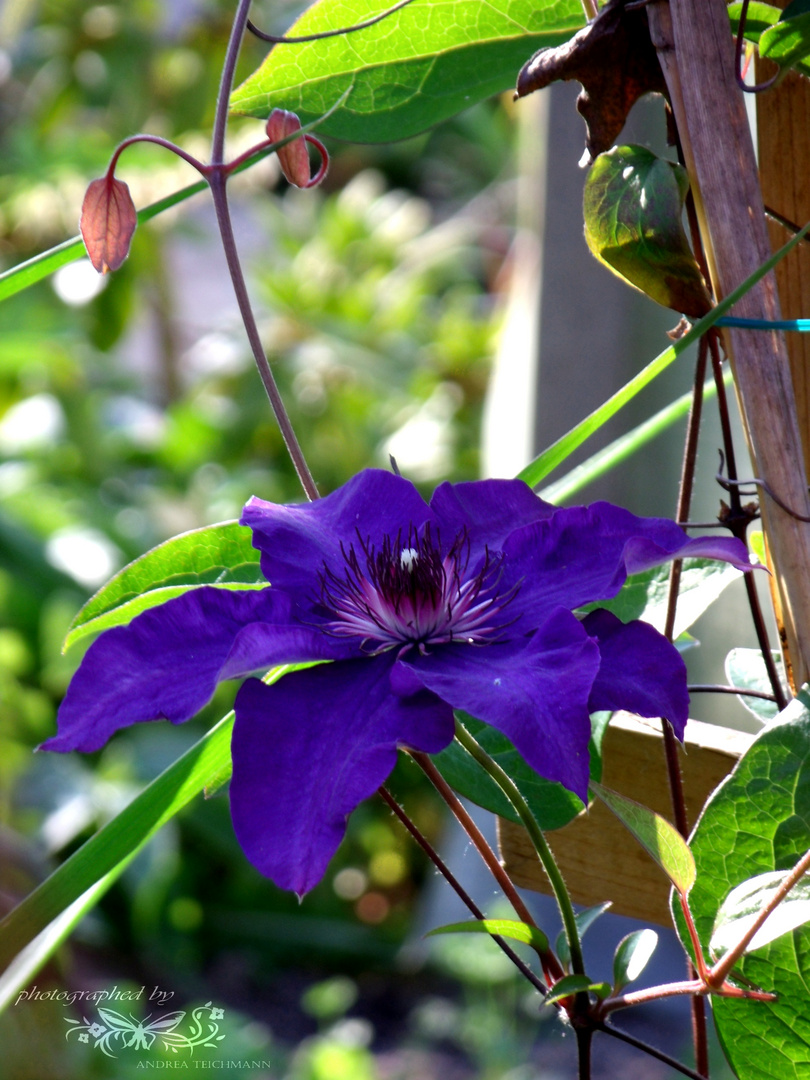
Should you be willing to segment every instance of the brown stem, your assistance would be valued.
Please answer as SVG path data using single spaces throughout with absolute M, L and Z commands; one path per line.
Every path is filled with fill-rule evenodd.
M 476 919 L 483 921 L 485 916 L 453 874 L 427 839 L 385 787 L 380 786 L 378 793 L 457 894 Z M 548 992 L 546 986 L 514 951 L 500 935 L 491 935 L 492 938 L 521 972 L 544 997 Z
M 411 756 L 425 773 L 469 836 L 482 858 L 521 920 L 531 926 L 537 926 L 535 921 L 496 855 L 456 795 L 438 771 L 428 755 L 417 751 L 410 751 Z M 555 954 L 549 950 L 537 949 L 546 976 L 552 984 L 565 974 Z

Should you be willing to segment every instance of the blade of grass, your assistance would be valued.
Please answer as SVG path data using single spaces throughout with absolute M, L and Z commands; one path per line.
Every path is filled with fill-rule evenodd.
M 583 489 L 633 455 L 687 414 L 692 400 L 692 391 L 688 391 L 638 426 L 593 455 L 561 478 L 542 489 L 539 493 L 542 498 L 555 504 L 560 504 L 576 495 Z M 703 391 L 704 400 L 709 400 L 717 394 L 716 384 L 711 380 L 705 383 Z M 724 375 L 725 384 L 731 384 L 732 378 L 730 371 Z
M 138 853 L 140 847 L 134 851 L 66 908 L 43 930 L 23 948 L 0 977 L 0 1012 L 27 986 L 50 957 L 115 882 Z
M 104 876 L 116 871 L 166 822 L 174 816 L 209 784 L 216 782 L 230 761 L 230 737 L 233 721 L 232 711 L 151 783 L 117 815 L 74 853 L 0 922 L 0 970 L 4 969 L 25 947 L 66 909 L 99 883 Z M 49 954 L 39 949 L 40 960 L 45 960 Z M 51 948 L 58 946 L 55 938 Z

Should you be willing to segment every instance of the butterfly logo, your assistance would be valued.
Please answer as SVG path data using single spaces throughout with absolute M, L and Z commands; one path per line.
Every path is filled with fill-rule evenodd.
M 166 1035 L 171 1034 L 187 1014 L 182 1010 L 161 1016 L 149 1023 L 151 1014 L 142 1021 L 135 1020 L 133 1016 L 126 1017 L 114 1010 L 99 1008 L 97 1012 L 106 1025 L 108 1030 L 100 1041 L 101 1043 L 108 1038 L 112 1041 L 120 1039 L 124 1048 L 150 1049 L 158 1035 Z
M 98 1008 L 98 1021 L 91 1021 L 84 1017 L 84 1023 L 74 1019 L 65 1018 L 70 1027 L 65 1038 L 76 1032 L 80 1042 L 94 1041 L 94 1045 L 110 1057 L 117 1057 L 112 1048 L 149 1050 L 159 1038 L 165 1048 L 177 1053 L 179 1048 L 193 1053 L 195 1046 L 214 1048 L 226 1036 L 219 1033 L 219 1024 L 215 1022 L 224 1018 L 224 1010 L 214 1007 L 211 1001 L 192 1010 L 187 1034 L 177 1031 L 178 1027 L 187 1015 L 187 1011 L 177 1011 L 155 1017 L 150 1014 L 143 1020 L 137 1020 L 131 1014 L 127 1016 L 109 1008 Z

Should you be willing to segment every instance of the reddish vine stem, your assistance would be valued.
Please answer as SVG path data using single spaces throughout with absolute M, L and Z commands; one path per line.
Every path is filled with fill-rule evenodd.
M 645 1043 L 641 1040 L 606 1023 L 598 1023 L 594 1029 L 613 1037 L 649 1054 L 692 1080 L 708 1080 L 706 1074 L 698 1072 L 684 1065 L 676 1059 L 663 1052 Z
M 410 4 L 413 0 L 402 0 L 384 12 L 363 22 L 347 27 L 305 35 L 291 37 L 270 35 L 260 30 L 248 19 L 246 26 L 247 30 L 259 39 L 272 44 L 302 44 L 344 35 L 368 28 L 387 18 L 392 14 Z
M 534 919 L 503 868 L 495 853 L 456 795 L 441 775 L 429 756 L 421 752 L 411 751 L 410 756 L 423 771 L 439 793 L 470 838 L 488 868 L 496 879 L 521 920 L 531 926 L 537 926 Z
M 318 499 L 319 494 L 282 399 L 265 352 L 252 308 L 234 236 L 227 196 L 227 168 L 224 162 L 224 151 L 229 99 L 233 83 L 236 63 L 248 16 L 251 0 L 239 0 L 226 53 L 218 95 L 212 140 L 211 165 L 209 180 L 224 252 L 240 312 L 259 373 L 289 454 L 305 493 L 310 500 Z
M 403 809 L 385 787 L 380 786 L 378 793 L 467 907 L 473 916 L 480 921 L 485 920 L 485 915 L 472 899 L 430 843 Z M 548 991 L 546 986 L 500 935 L 490 935 L 493 939 L 532 985 L 545 997 Z
M 780 711 L 787 706 L 787 698 L 773 658 L 768 632 L 753 575 L 749 573 L 743 576 L 747 598 L 756 636 L 776 702 Z M 712 333 L 710 340 L 713 373 L 717 392 L 717 400 L 724 446 L 724 454 L 727 464 L 726 469 L 728 480 L 737 480 L 737 473 L 727 394 L 723 378 L 722 365 L 717 337 Z M 739 490 L 732 485 L 728 488 L 730 507 L 728 524 L 733 534 L 744 541 L 749 517 L 742 508 Z

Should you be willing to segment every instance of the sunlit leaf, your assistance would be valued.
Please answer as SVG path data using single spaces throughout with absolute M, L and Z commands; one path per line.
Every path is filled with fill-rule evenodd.
M 499 919 L 484 919 L 455 923 L 435 928 L 428 932 L 427 936 L 452 933 L 483 933 L 512 939 L 531 946 L 542 952 L 548 952 L 549 944 L 546 935 L 537 927 L 519 921 Z
M 259 553 L 252 545 L 250 530 L 233 521 L 202 528 L 178 535 L 152 549 L 120 571 L 87 602 L 73 620 L 64 644 L 65 650 L 85 636 L 129 621 L 142 611 L 165 601 L 191 588 L 207 584 L 233 588 L 260 587 L 265 583 L 259 567 Z
M 754 877 L 731 890 L 718 911 L 709 947 L 712 957 L 720 957 L 733 947 L 752 926 L 762 910 L 773 898 L 785 879 L 785 872 L 769 872 Z M 762 948 L 778 938 L 810 922 L 810 879 L 806 876 L 797 883 L 769 916 L 748 944 L 746 952 Z
M 741 572 L 729 564 L 707 559 L 684 559 L 673 636 L 678 638 L 712 605 L 729 585 L 741 576 Z M 669 565 L 655 567 L 629 577 L 615 598 L 588 605 L 587 609 L 604 608 L 611 611 L 624 622 L 642 618 L 660 631 L 664 631 L 668 604 L 669 582 Z
M 484 5 L 475 0 L 414 0 L 411 4 L 371 27 L 357 32 L 307 44 L 275 46 L 261 67 L 232 93 L 231 108 L 237 112 L 266 118 L 274 107 L 290 110 L 304 121 L 323 114 L 347 90 L 347 98 L 319 129 L 322 133 L 357 142 L 388 141 L 410 137 L 490 96 L 514 87 L 518 69 L 537 48 L 563 42 L 585 22 L 579 0 L 492 0 Z M 297 36 L 348 26 L 365 20 L 391 5 L 367 0 L 317 0 L 288 31 Z
M 810 14 L 801 14 L 784 21 L 780 20 L 777 24 L 767 29 L 761 34 L 758 47 L 761 56 L 773 61 L 784 67 L 795 67 L 808 68 L 807 59 L 810 55 Z
M 597 157 L 588 174 L 584 190 L 585 239 L 593 255 L 620 277 L 661 304 L 687 316 L 700 318 L 711 309 L 711 299 L 683 229 L 682 218 L 684 202 L 688 189 L 688 175 L 683 167 L 661 158 L 642 146 L 616 146 Z
M 688 845 L 672 824 L 661 816 L 639 803 L 591 781 L 590 788 L 616 815 L 668 876 L 677 890 L 682 894 L 687 894 L 694 884 L 696 871 L 693 857 Z
M 614 953 L 613 966 L 613 993 L 618 994 L 626 986 L 638 979 L 646 967 L 658 944 L 658 935 L 653 929 L 645 928 L 626 935 L 619 943 Z
M 735 648 L 730 651 L 725 660 L 725 671 L 729 684 L 742 689 L 772 693 L 772 688 L 763 656 L 760 650 L 747 648 Z M 738 700 L 748 710 L 762 722 L 769 722 L 779 713 L 777 702 L 766 699 L 741 695 Z M 783 661 L 780 653 L 773 651 L 772 658 L 784 686 L 786 682 Z
M 690 906 L 703 949 L 708 950 L 719 910 L 731 890 L 758 875 L 779 872 L 782 877 L 808 849 L 810 833 L 810 700 L 805 690 L 757 737 L 732 772 L 711 797 L 702 814 L 690 843 L 699 872 L 690 896 Z M 761 1002 L 714 998 L 713 1015 L 725 1050 L 739 1080 L 805 1080 L 810 1053 L 810 1031 L 807 1026 L 807 987 L 810 982 L 810 927 L 805 925 L 744 956 L 738 965 L 744 977 L 763 989 L 779 994 L 776 1002 Z M 688 939 L 676 911 L 678 930 L 685 945 Z

